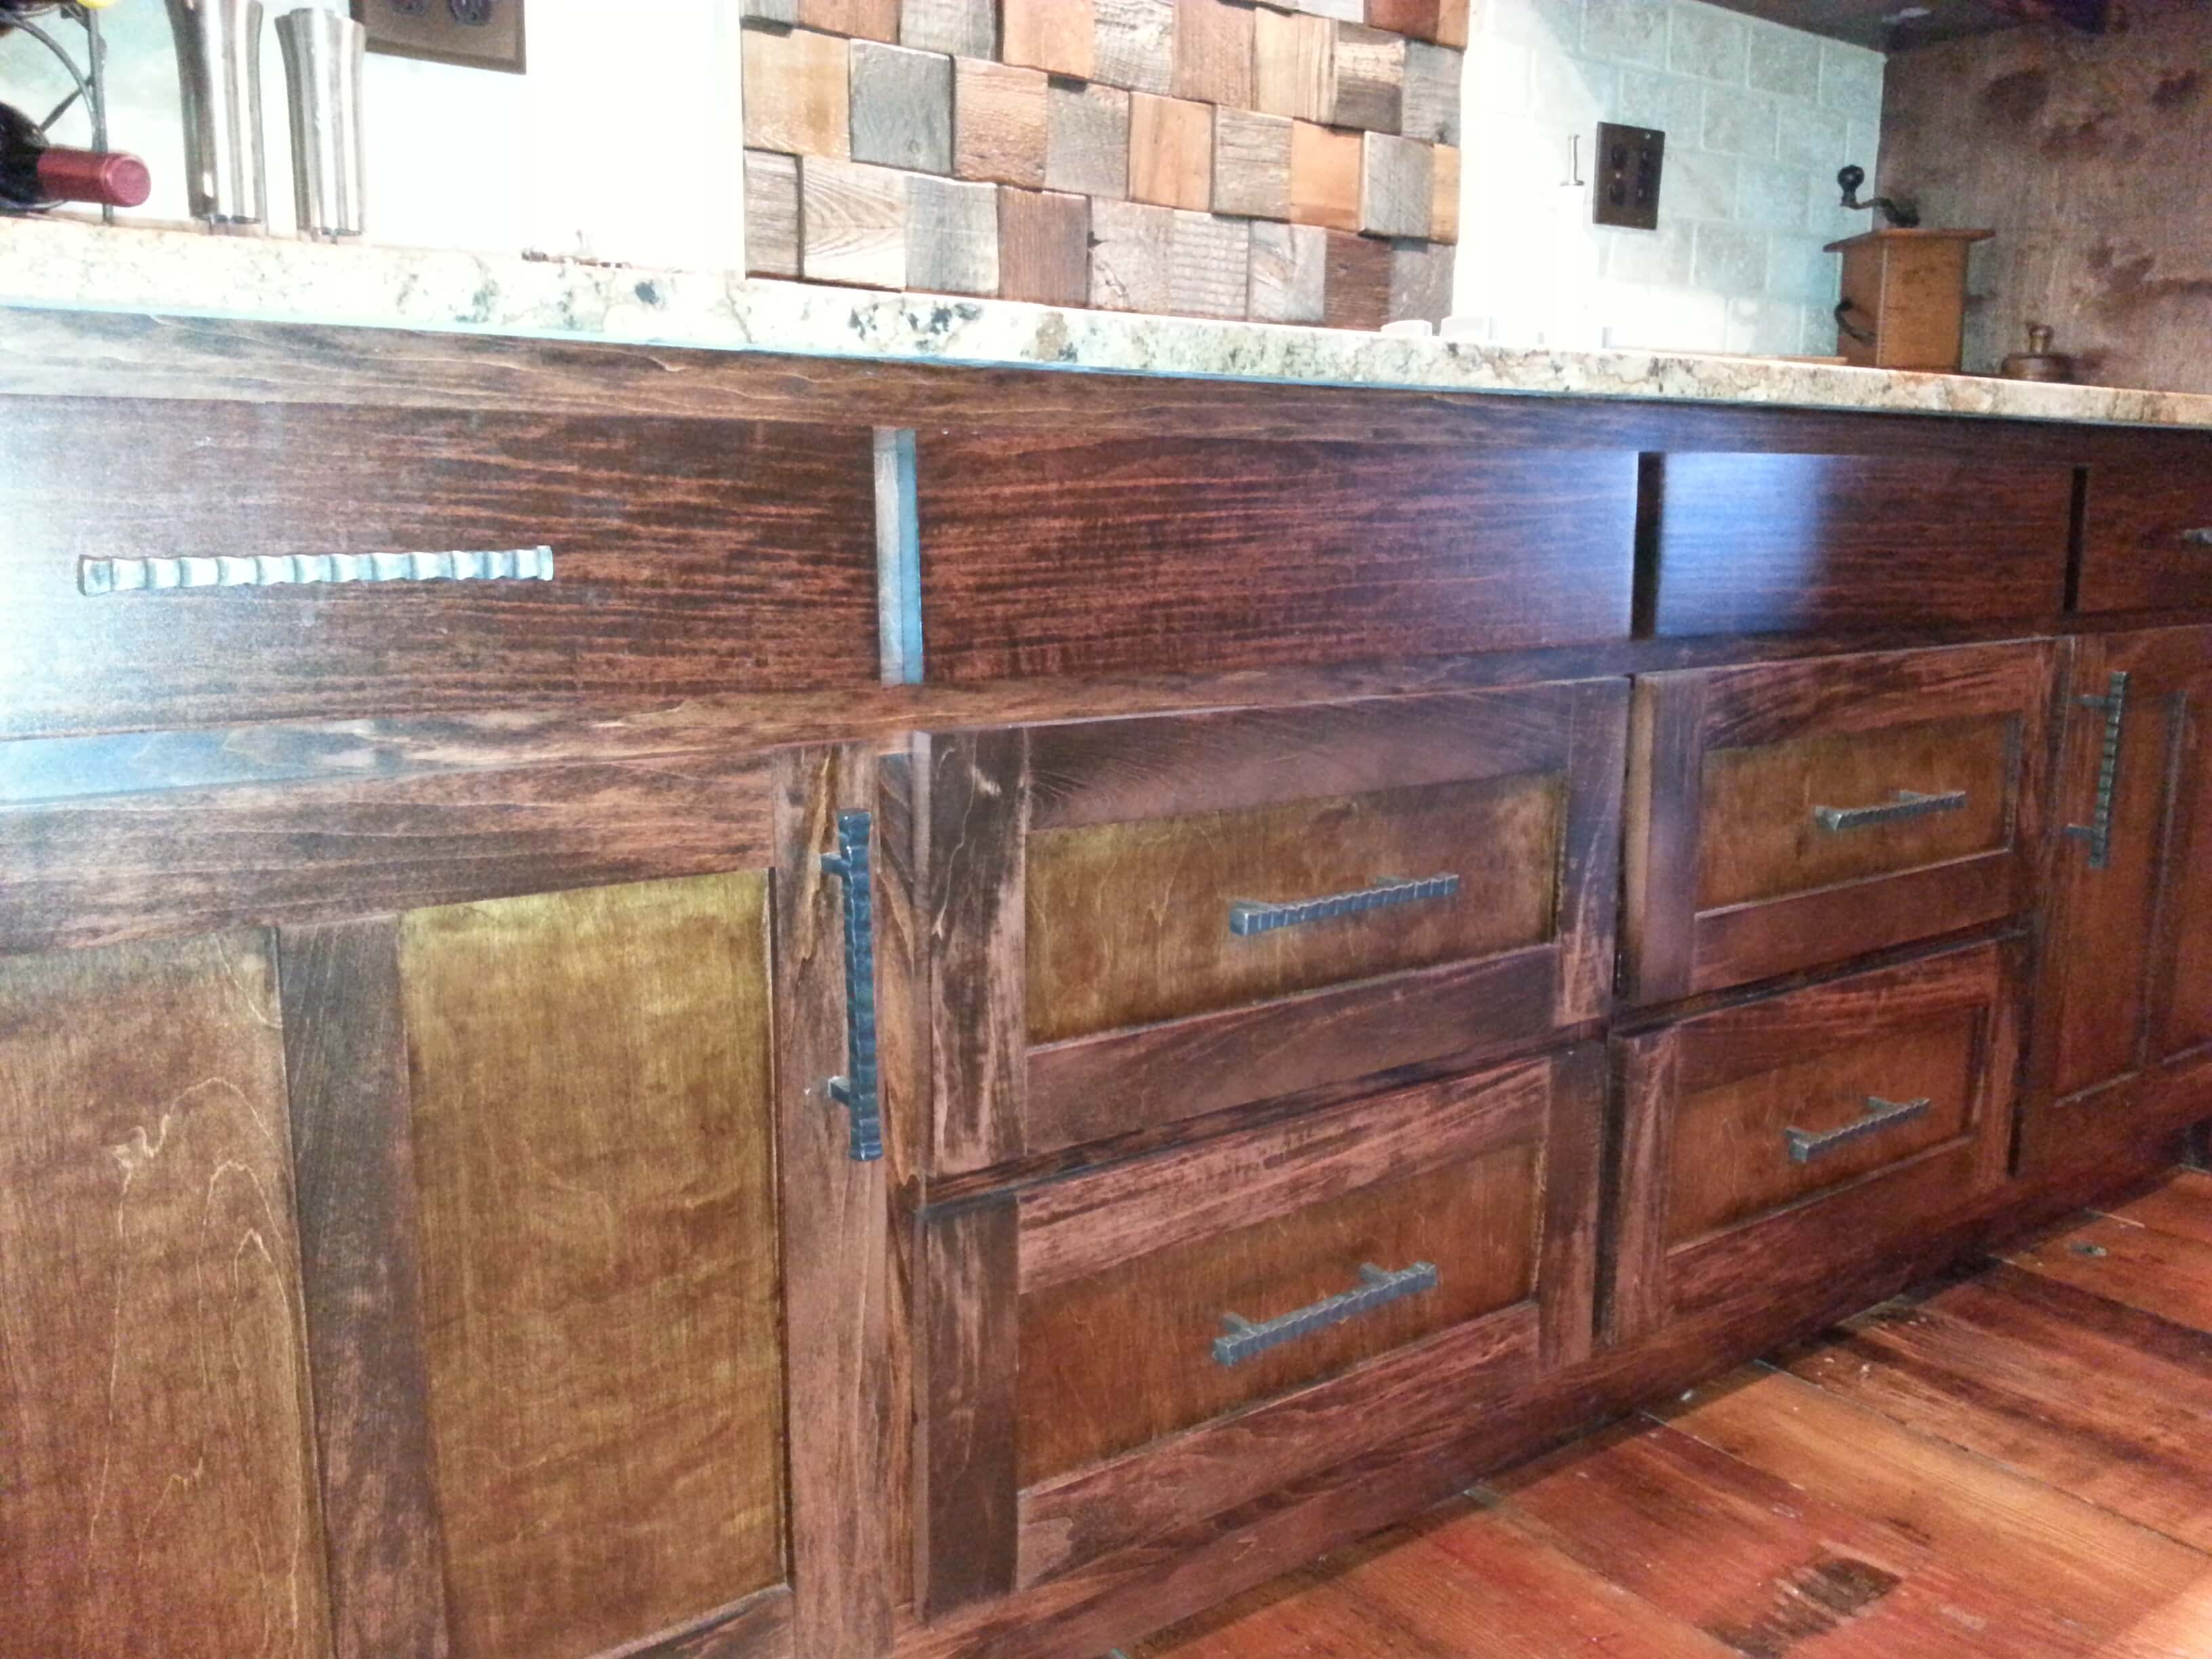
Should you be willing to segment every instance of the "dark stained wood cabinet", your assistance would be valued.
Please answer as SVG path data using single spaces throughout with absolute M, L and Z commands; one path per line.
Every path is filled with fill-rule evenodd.
M 2059 827 L 2021 1155 L 2027 1166 L 2093 1164 L 2120 1147 L 2212 1113 L 2212 627 L 2089 636 L 2075 642 L 2057 786 Z
M 2212 591 L 2197 580 L 2212 434 L 1791 410 L 1262 386 L 39 313 L 6 319 L 0 660 L 0 1659 L 1085 1659 L 1419 1509 L 1540 1446 L 1662 1397 L 2160 1165 L 2212 1108 Z M 552 582 L 402 563 L 378 583 L 337 561 L 548 546 Z
M 2044 643 L 1972 647 L 1643 676 L 1637 685 L 1630 769 L 1624 983 L 1633 1000 L 1653 1004 L 1831 963 L 2001 920 L 2031 904 L 2041 848 L 2055 647 Z
M 1462 1060 L 1601 1018 L 1607 1004 L 1626 683 L 1614 680 L 1449 696 L 930 735 L 925 747 L 929 793 L 921 901 L 932 941 L 933 1168 L 967 1171 L 1419 1064 Z

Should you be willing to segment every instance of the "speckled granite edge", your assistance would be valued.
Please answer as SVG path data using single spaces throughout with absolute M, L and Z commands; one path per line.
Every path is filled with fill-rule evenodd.
M 1070 310 L 1006 301 L 892 295 L 690 271 L 447 252 L 344 246 L 58 221 L 0 220 L 0 305 L 121 311 L 608 341 L 643 344 L 1389 388 L 1653 398 L 2132 424 L 2212 427 L 2212 396 L 2051 385 L 1638 350 L 1577 351 L 1522 349 L 1328 330 Z

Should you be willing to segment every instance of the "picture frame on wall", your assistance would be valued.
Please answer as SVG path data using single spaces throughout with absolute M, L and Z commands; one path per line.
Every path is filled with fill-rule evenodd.
M 368 50 L 392 55 L 515 74 L 526 72 L 525 0 L 351 0 L 353 15 L 367 27 Z

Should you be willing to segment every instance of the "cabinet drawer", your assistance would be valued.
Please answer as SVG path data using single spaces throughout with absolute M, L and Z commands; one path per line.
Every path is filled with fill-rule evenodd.
M 924 1592 L 932 1612 L 1050 1577 L 1081 1561 L 1242 1503 L 1530 1381 L 1541 1367 L 1583 1356 L 1589 1347 L 1597 1132 L 1602 1108 L 1602 1051 L 1590 1046 L 1416 1088 L 924 1217 L 923 1376 L 928 1534 Z
M 1620 1260 L 1608 1298 L 1608 1328 L 1617 1339 L 1639 1334 L 1676 1316 L 1741 1299 L 1788 1298 L 1911 1238 L 2002 1178 L 2009 1145 L 2009 1091 L 2018 1038 L 2014 947 L 1989 944 L 1694 1018 L 1614 1045 L 1625 1114 Z
M 1229 670 L 1527 648 L 1627 638 L 1632 592 L 1638 459 L 1632 451 L 1504 451 L 1393 443 L 1115 438 L 1025 430 L 1014 434 L 925 432 L 917 441 L 918 505 L 929 678 L 953 681 L 1066 674 Z
M 2212 608 L 2212 447 L 2200 445 L 2161 463 L 2093 467 L 2088 477 L 2076 608 L 2091 612 Z
M 2073 469 L 2057 465 L 1832 455 L 1679 453 L 1659 457 L 1654 630 L 1660 636 L 1911 628 L 2054 616 L 2064 609 L 2074 488 Z
M 929 797 L 924 885 L 930 919 L 935 1159 L 940 1171 L 973 1170 L 1415 1063 L 1445 1061 L 1533 1038 L 1603 1012 L 1610 950 L 1619 768 L 1627 696 L 1623 681 L 1488 693 L 946 734 L 928 738 Z
M 0 437 L 0 508 L 10 529 L 0 552 L 0 734 L 518 707 L 558 698 L 656 699 L 750 688 L 811 689 L 876 682 L 872 442 L 866 429 L 682 419 L 540 417 L 495 412 L 16 398 Z M 415 561 L 398 556 L 499 553 L 550 550 L 551 580 L 487 578 L 493 562 Z
M 1634 1000 L 1654 1003 L 1849 957 L 2003 918 L 2027 903 L 2041 811 L 2056 647 L 2035 643 L 1914 652 L 1652 676 L 1638 681 L 1632 737 L 1626 980 Z

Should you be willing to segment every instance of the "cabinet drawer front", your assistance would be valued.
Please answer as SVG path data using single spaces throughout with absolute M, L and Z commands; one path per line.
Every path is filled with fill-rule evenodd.
M 2193 445 L 2160 462 L 2092 467 L 2088 474 L 2077 608 L 2090 612 L 2212 608 L 2212 446 Z
M 11 532 L 0 552 L 0 731 L 10 734 L 521 706 L 551 698 L 656 699 L 750 688 L 809 689 L 873 684 L 876 677 L 872 448 L 866 429 L 688 419 L 557 417 L 425 410 L 28 398 L 13 400 L 0 445 L 0 504 Z M 531 579 L 494 579 L 504 567 L 474 555 L 529 552 Z
M 1626 638 L 1631 616 L 1638 458 L 1630 452 L 1474 451 L 1409 444 L 1101 438 L 1020 433 L 924 433 L 918 442 L 918 495 L 929 678 L 953 681 L 1080 673 L 1237 669 L 1534 647 Z
M 1925 651 L 1654 676 L 1638 682 L 1632 754 L 1627 978 L 1636 1000 L 1652 1003 L 1810 967 L 1998 920 L 2026 903 L 2040 818 L 2056 647 L 2041 643 Z
M 2002 1178 L 2009 1145 L 2010 1082 L 2018 1040 L 2018 945 L 1979 945 L 1709 1013 L 1615 1044 L 1625 1105 L 1620 1242 L 1608 1323 L 1625 1339 L 1717 1302 L 1768 1293 L 1783 1299 L 1872 1260 Z
M 1832 455 L 1682 453 L 1662 457 L 1654 629 L 1660 636 L 1922 627 L 2055 616 L 2064 608 L 2074 488 L 2073 470 L 2059 465 Z
M 1460 1062 L 1601 1014 L 1607 987 L 1625 683 L 1598 682 L 1495 692 L 956 734 L 931 738 L 925 903 L 932 915 L 935 1150 L 940 1170 L 971 1170 L 1423 1062 Z
M 1043 1182 L 923 1221 L 923 1437 L 928 1473 L 925 1600 L 931 1610 L 1053 1576 L 1090 1557 L 1216 1513 L 1533 1380 L 1538 1368 L 1586 1356 L 1590 1345 L 1601 1049 L 1584 1048 L 1401 1091 L 1066 1179 Z

